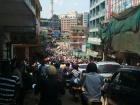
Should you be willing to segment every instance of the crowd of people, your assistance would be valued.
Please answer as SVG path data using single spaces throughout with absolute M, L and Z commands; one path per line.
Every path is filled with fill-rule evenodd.
M 71 61 L 64 57 L 64 59 L 60 59 L 57 57 L 54 57 L 50 58 L 46 61 L 43 60 L 41 61 L 36 60 L 35 62 L 31 63 L 29 63 L 26 59 L 21 61 L 19 61 L 16 59 L 10 60 L 12 61 L 5 60 L 1 61 L 0 64 L 0 105 L 62 105 L 62 101 L 60 97 L 65 94 L 66 85 L 66 81 L 69 77 L 70 79 L 70 83 L 71 85 L 80 84 L 81 87 L 83 87 L 81 93 L 81 99 L 82 105 L 88 105 L 89 99 L 93 98 L 97 100 L 100 100 L 101 96 L 101 87 L 103 84 L 103 77 L 99 76 L 97 72 L 97 68 L 95 64 L 93 63 L 93 59 L 92 57 L 89 61 L 88 59 L 82 60 L 85 62 L 83 63 L 88 63 L 88 65 L 86 71 L 81 73 L 78 70 L 78 62 L 79 62 L 77 58 L 71 59 Z

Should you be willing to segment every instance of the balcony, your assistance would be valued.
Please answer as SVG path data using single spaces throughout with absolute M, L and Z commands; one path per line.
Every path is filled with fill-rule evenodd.
M 36 25 L 36 11 L 35 7 L 36 1 L 34 0 L 0 0 L 0 22 L 1 26 L 12 27 L 10 26 L 18 27 L 16 26 L 25 27 L 35 27 Z

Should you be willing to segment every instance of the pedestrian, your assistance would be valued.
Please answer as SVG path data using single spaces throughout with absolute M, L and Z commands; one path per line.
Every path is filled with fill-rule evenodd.
M 98 74 L 97 71 L 97 67 L 95 63 L 89 63 L 87 66 L 86 70 L 86 74 L 85 72 L 84 75 L 81 81 L 83 82 L 81 82 L 84 89 L 84 90 L 81 96 L 82 104 L 83 105 L 88 105 L 88 103 L 93 102 L 95 100 L 100 101 L 101 97 L 101 88 L 104 82 L 103 81 L 103 77 Z
M 47 75 L 47 66 L 45 62 L 46 61 L 42 61 L 40 66 L 38 70 L 39 70 L 39 75 L 43 77 Z
M 23 94 L 22 93 L 23 97 L 23 105 L 35 105 L 39 102 L 35 102 L 39 100 L 38 97 L 38 95 L 35 95 L 34 92 L 34 87 L 37 83 L 37 81 L 32 74 L 31 76 L 32 73 L 31 72 L 31 66 L 29 66 L 29 68 L 25 71 L 27 72 L 23 73 L 22 78 L 23 86 L 23 90 L 22 88 Z
M 24 72 L 25 71 L 23 66 L 25 66 L 21 64 L 21 62 L 15 59 L 12 59 L 11 62 L 11 68 L 13 72 L 13 76 L 14 75 L 19 77 L 20 85 L 19 90 L 19 94 L 20 94 L 18 98 L 17 96 L 17 100 L 16 104 L 19 105 L 23 105 L 24 97 L 23 87 L 23 83 L 22 78 L 24 76 L 22 76 Z
M 48 67 L 48 76 L 42 80 L 40 82 L 36 87 L 36 92 L 39 92 L 40 94 L 40 100 L 39 105 L 61 105 L 61 102 L 59 96 L 62 91 L 63 93 L 62 88 L 60 81 L 57 80 L 57 72 L 55 67 L 51 65 Z
M 15 99 L 18 99 L 19 95 L 19 89 L 21 85 L 20 80 L 18 76 L 13 75 L 13 71 L 12 71 L 10 61 L 4 60 L 5 61 L 1 61 L 0 64 L 0 72 L 1 70 L 0 75 L 0 105 L 16 105 L 17 100 Z
M 89 56 L 89 63 L 95 62 L 94 61 L 94 57 L 93 56 Z

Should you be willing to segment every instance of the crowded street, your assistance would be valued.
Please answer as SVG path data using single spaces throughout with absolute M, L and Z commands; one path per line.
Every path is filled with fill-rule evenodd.
M 139 105 L 140 93 L 140 0 L 0 0 L 0 105 Z

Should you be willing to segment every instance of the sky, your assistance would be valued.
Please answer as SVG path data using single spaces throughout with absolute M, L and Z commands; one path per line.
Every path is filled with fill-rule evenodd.
M 54 14 L 60 15 L 63 14 L 68 13 L 66 12 L 71 11 L 75 10 L 80 13 L 84 12 L 88 12 L 89 10 L 89 0 L 54 0 Z M 42 8 L 41 14 L 41 18 L 50 18 L 51 16 L 51 0 L 40 0 L 40 1 Z

